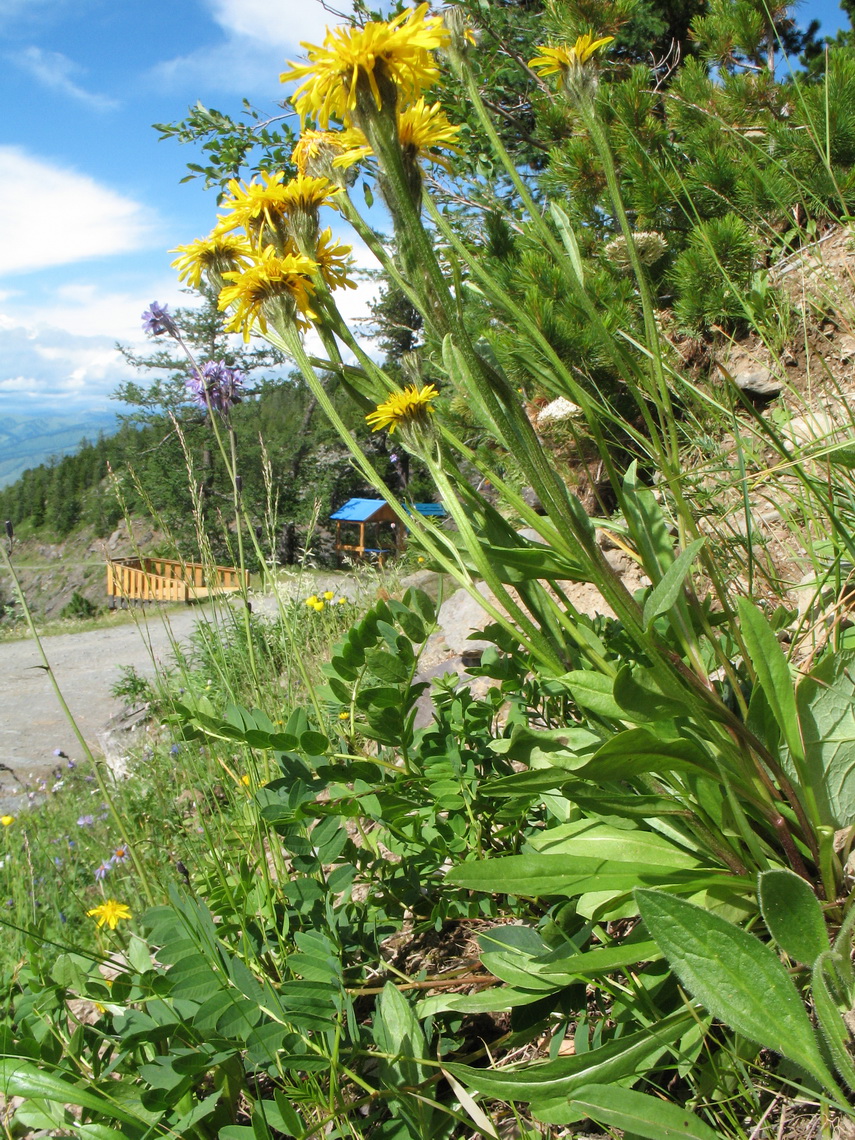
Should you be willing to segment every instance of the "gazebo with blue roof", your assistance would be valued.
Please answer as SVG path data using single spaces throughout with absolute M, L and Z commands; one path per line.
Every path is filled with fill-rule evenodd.
M 383 499 L 352 498 L 330 516 L 331 521 L 336 521 L 336 550 L 350 552 L 362 557 L 374 555 L 381 559 L 392 553 L 400 553 L 404 546 L 405 532 L 392 508 Z M 442 517 L 446 514 L 440 503 L 413 503 L 412 508 L 420 515 Z M 342 524 L 358 526 L 358 542 L 345 542 L 342 538 Z

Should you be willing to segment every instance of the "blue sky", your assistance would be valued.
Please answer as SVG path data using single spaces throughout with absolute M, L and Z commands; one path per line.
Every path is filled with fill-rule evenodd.
M 300 40 L 319 42 L 330 15 L 313 0 L 0 0 L 0 100 L 7 111 L 0 132 L 0 412 L 70 411 L 109 406 L 109 394 L 129 372 L 113 349 L 116 341 L 141 346 L 140 314 L 151 301 L 185 304 L 170 263 L 169 249 L 207 233 L 215 220 L 215 196 L 197 181 L 181 184 L 186 163 L 199 155 L 172 141 L 159 142 L 151 123 L 179 120 L 196 100 L 236 115 L 243 97 L 271 115 L 284 93 L 277 79 L 287 59 L 298 56 Z M 846 21 L 834 0 L 822 0 L 799 8 L 802 23 L 816 16 L 829 34 Z
M 196 181 L 180 185 L 187 163 L 199 155 L 173 141 L 159 142 L 151 123 L 179 120 L 197 99 L 218 109 L 238 113 L 243 96 L 272 115 L 285 92 L 277 80 L 287 58 L 297 55 L 301 38 L 318 41 L 330 16 L 311 0 L 0 0 L 0 99 L 6 110 L 0 136 L 0 411 L 72 410 L 108 405 L 108 395 L 127 371 L 114 353 L 114 341 L 143 344 L 140 315 L 152 300 L 185 305 L 168 250 L 208 232 L 216 219 L 216 196 Z

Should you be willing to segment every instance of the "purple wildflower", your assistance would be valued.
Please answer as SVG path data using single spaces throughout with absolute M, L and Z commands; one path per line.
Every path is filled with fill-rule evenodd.
M 95 823 L 94 816 L 90 814 L 86 814 L 79 817 L 76 824 L 80 827 L 92 826 Z
M 165 333 L 174 337 L 178 337 L 178 327 L 173 317 L 169 314 L 167 305 L 160 306 L 157 302 L 152 302 L 149 309 L 142 314 L 143 330 L 155 336 Z
M 114 850 L 114 851 L 110 861 L 113 865 L 126 862 L 129 855 L 129 848 L 125 845 L 121 845 Z
M 170 751 L 170 755 L 178 755 L 180 751 L 180 745 L 176 743 L 171 746 Z
M 76 761 L 72 759 L 68 759 L 66 767 L 70 770 L 76 769 Z
M 241 401 L 242 395 L 243 375 L 238 371 L 230 368 L 222 362 L 208 361 L 201 369 L 197 369 L 186 382 L 186 386 L 194 402 L 203 407 L 211 406 L 214 410 L 226 412 L 233 406 Z
M 96 869 L 94 873 L 96 881 L 101 881 L 107 876 L 112 869 L 112 864 L 108 861 L 103 861 Z

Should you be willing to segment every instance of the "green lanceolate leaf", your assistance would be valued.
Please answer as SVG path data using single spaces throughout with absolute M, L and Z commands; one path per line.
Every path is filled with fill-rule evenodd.
M 7 1098 L 17 1096 L 30 1100 L 38 1100 L 66 1104 L 77 1105 L 134 1127 L 140 1123 L 145 1114 L 135 1115 L 122 1108 L 116 1100 L 98 1091 L 91 1086 L 85 1088 L 79 1086 L 66 1077 L 40 1070 L 32 1063 L 15 1059 L 0 1059 L 0 1087 Z
M 831 1092 L 842 1095 L 822 1057 L 803 1002 L 789 974 L 774 952 L 755 936 L 692 903 L 663 892 L 639 889 L 635 896 L 645 925 L 685 987 L 711 1014 L 752 1041 L 780 1053 L 816 1077 Z
M 645 627 L 649 628 L 655 618 L 671 609 L 681 594 L 685 580 L 690 573 L 692 564 L 705 543 L 705 539 L 701 538 L 694 541 L 679 554 L 647 596 L 643 609 L 643 619 Z
M 819 1029 L 835 1067 L 850 1089 L 855 1091 L 855 1065 L 849 1050 L 852 1044 L 852 1037 L 834 998 L 828 978 L 830 967 L 836 966 L 840 956 L 828 950 L 818 957 L 813 967 L 812 976 L 812 993 Z
M 780 868 L 762 872 L 758 877 L 758 896 L 762 915 L 770 932 L 780 948 L 796 961 L 812 966 L 818 957 L 829 950 L 829 940 L 821 906 L 809 884 L 789 869 Z
M 649 1095 L 612 1085 L 594 1084 L 580 1087 L 573 1095 L 573 1107 L 584 1110 L 598 1124 L 622 1129 L 628 1134 L 653 1140 L 718 1140 L 719 1134 L 688 1110 Z
M 686 1030 L 693 1021 L 690 1011 L 682 1011 L 661 1021 L 653 1027 L 628 1035 L 586 1052 L 512 1070 L 471 1068 L 461 1064 L 449 1063 L 446 1067 L 462 1082 L 482 1095 L 513 1101 L 530 1102 L 534 1108 L 539 1104 L 572 1097 L 577 1089 L 593 1083 L 604 1084 L 613 1082 L 634 1083 Z
M 584 286 L 584 269 L 576 236 L 569 218 L 565 212 L 554 202 L 550 202 L 550 211 L 559 233 L 563 245 L 569 257 L 572 268 L 580 286 Z
M 746 880 L 700 869 L 684 870 L 662 865 L 640 866 L 635 862 L 537 853 L 471 862 L 458 866 L 449 872 L 447 880 L 455 885 L 486 892 L 533 897 L 563 896 L 573 898 L 588 892 L 630 892 L 637 886 L 670 886 L 688 893 L 717 886 L 737 888 Z
M 855 818 L 855 679 L 855 651 L 849 650 L 826 656 L 798 685 L 796 699 L 806 756 L 804 771 L 814 790 L 822 823 L 838 828 L 849 826 Z
M 774 633 L 763 615 L 748 598 L 742 597 L 737 603 L 742 636 L 759 684 L 783 732 L 785 739 L 796 764 L 805 758 L 799 726 L 793 682 L 788 662 Z
M 613 696 L 614 680 L 602 674 L 587 670 L 574 670 L 564 675 L 561 680 L 566 683 L 574 699 L 579 706 L 607 719 L 621 721 L 626 715 Z
M 588 762 L 575 770 L 574 777 L 595 783 L 614 782 L 630 779 L 649 772 L 664 772 L 695 770 L 707 773 L 716 772 L 698 747 L 687 741 L 663 741 L 653 733 L 642 727 L 619 733 L 602 745 Z

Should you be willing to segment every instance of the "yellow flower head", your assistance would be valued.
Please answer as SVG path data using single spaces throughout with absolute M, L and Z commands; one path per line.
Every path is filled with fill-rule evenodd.
M 461 149 L 457 142 L 460 128 L 450 123 L 438 102 L 428 108 L 423 97 L 398 115 L 398 137 L 403 148 L 414 158 L 431 160 L 448 169 L 447 160 L 433 153 L 433 148 L 443 147 L 460 153 Z M 365 135 L 357 128 L 350 128 L 339 133 L 340 141 L 346 149 L 333 160 L 333 166 L 347 168 L 360 162 L 373 153 Z
M 108 925 L 110 929 L 114 930 L 120 920 L 129 920 L 132 916 L 127 905 L 118 902 L 112 899 L 107 899 L 104 903 L 87 911 L 87 916 L 96 918 L 98 928 Z
M 327 159 L 333 159 L 341 152 L 341 141 L 339 132 L 311 130 L 305 130 L 296 144 L 290 158 L 302 176 L 312 172 L 318 164 Z
M 346 720 L 350 719 L 350 713 L 347 711 L 343 711 L 339 713 L 339 720 Z
M 305 599 L 305 604 L 310 607 L 313 607 L 318 601 L 317 596 L 313 595 Z
M 279 170 L 272 175 L 261 171 L 260 180 L 242 184 L 236 179 L 230 180 L 228 187 L 231 194 L 224 199 L 223 206 L 227 213 L 220 216 L 216 231 L 223 232 L 243 228 L 250 234 L 257 237 L 265 223 L 273 230 L 284 211 L 285 188 L 282 184 L 285 174 Z
M 373 431 L 378 431 L 388 427 L 390 434 L 399 426 L 426 422 L 428 415 L 432 413 L 431 403 L 438 396 L 438 390 L 431 384 L 420 390 L 412 385 L 401 391 L 393 393 L 387 400 L 377 406 L 374 412 L 368 414 L 365 419 Z
M 305 212 L 313 212 L 326 205 L 336 206 L 335 196 L 341 193 L 341 188 L 330 182 L 327 178 L 299 174 L 283 187 L 283 208 L 286 213 Z
M 202 281 L 202 275 L 212 270 L 220 274 L 240 269 L 250 262 L 252 255 L 252 249 L 245 237 L 215 229 L 209 236 L 171 250 L 182 255 L 170 264 L 178 270 L 179 280 L 185 280 L 193 288 L 199 288 Z
M 358 284 L 348 277 L 348 272 L 352 267 L 352 261 L 350 257 L 352 247 L 333 242 L 331 228 L 328 228 L 318 236 L 315 252 L 315 260 L 326 283 L 330 289 L 343 288 L 356 289 Z
M 305 42 L 301 45 L 307 49 L 308 64 L 291 63 L 291 70 L 281 75 L 281 81 L 304 80 L 291 99 L 301 116 L 314 115 L 322 128 L 327 129 L 331 117 L 346 122 L 356 106 L 359 82 L 366 81 L 378 110 L 382 104 L 378 76 L 390 79 L 397 86 L 399 96 L 407 102 L 416 98 L 438 78 L 439 72 L 431 52 L 446 45 L 450 37 L 440 17 L 426 17 L 428 4 L 424 3 L 413 9 L 406 9 L 390 21 L 370 21 L 363 27 L 342 26 L 328 30 L 322 47 Z
M 319 599 L 317 599 L 313 604 L 312 608 L 317 612 L 321 612 L 325 607 L 325 602 Z
M 5 814 L 0 817 L 0 823 L 3 827 L 7 827 L 11 825 L 15 822 L 15 816 L 9 814 Z
M 264 304 L 278 299 L 290 302 L 293 307 L 291 314 L 302 328 L 309 327 L 307 322 L 299 317 L 314 317 L 309 303 L 314 289 L 310 276 L 317 268 L 315 261 L 295 253 L 287 253 L 280 257 L 271 247 L 267 247 L 253 265 L 246 270 L 224 273 L 224 280 L 230 282 L 220 291 L 218 306 L 222 311 L 234 306 L 234 313 L 227 326 L 228 331 L 242 331 L 245 341 L 249 340 L 251 328 L 256 321 L 263 332 L 267 326 Z
M 595 40 L 591 32 L 577 38 L 573 46 L 561 45 L 554 47 L 543 47 L 539 49 L 541 54 L 529 61 L 529 66 L 536 70 L 543 76 L 559 73 L 563 74 L 586 63 L 594 54 L 614 40 L 614 36 L 606 36 Z
M 431 153 L 432 149 L 441 147 L 461 153 L 461 149 L 457 142 L 460 128 L 450 123 L 438 102 L 428 107 L 423 97 L 399 115 L 399 138 L 403 147 L 410 150 L 416 157 L 429 159 L 447 167 L 446 161 Z
M 337 599 L 337 603 L 338 605 L 342 605 L 347 604 L 347 600 L 346 598 L 342 596 Z
M 243 774 L 240 779 L 241 784 L 248 788 L 251 784 L 251 777 L 247 774 Z
M 331 601 L 334 599 L 335 595 L 333 591 L 325 591 L 322 596 L 327 601 Z

